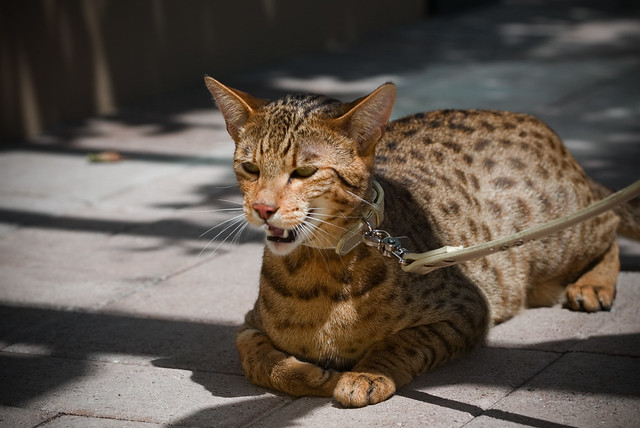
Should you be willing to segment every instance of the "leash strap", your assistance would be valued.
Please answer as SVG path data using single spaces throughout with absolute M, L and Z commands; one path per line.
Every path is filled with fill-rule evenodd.
M 593 204 L 574 213 L 499 239 L 466 248 L 447 246 L 423 253 L 411 253 L 401 247 L 399 238 L 390 236 L 387 232 L 375 229 L 369 225 L 363 236 L 364 242 L 368 245 L 377 247 L 385 256 L 397 258 L 404 271 L 419 274 L 425 274 L 437 269 L 479 258 L 501 251 L 520 246 L 526 243 L 554 233 L 601 214 L 635 197 L 640 195 L 640 179 L 629 186 Z

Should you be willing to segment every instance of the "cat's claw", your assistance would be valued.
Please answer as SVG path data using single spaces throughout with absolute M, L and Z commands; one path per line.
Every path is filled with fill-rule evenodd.
M 353 372 L 347 372 L 342 374 L 334 391 L 334 398 L 341 404 L 346 407 L 362 407 L 381 402 L 389 398 L 394 394 L 396 389 L 394 381 L 385 375 Z

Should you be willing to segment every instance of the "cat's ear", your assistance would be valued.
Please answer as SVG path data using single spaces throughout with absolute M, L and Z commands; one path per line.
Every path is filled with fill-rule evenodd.
M 338 120 L 343 130 L 350 137 L 358 142 L 361 155 L 372 155 L 376 143 L 383 134 L 391 114 L 396 95 L 396 88 L 394 84 L 389 82 L 381 86 L 370 94 L 355 101 L 348 105 L 348 111 L 342 116 Z
M 236 140 L 238 134 L 254 111 L 265 105 L 268 101 L 263 99 L 256 98 L 246 93 L 226 86 L 209 76 L 205 76 L 205 83 L 208 89 L 213 96 L 225 119 L 227 130 L 233 139 Z

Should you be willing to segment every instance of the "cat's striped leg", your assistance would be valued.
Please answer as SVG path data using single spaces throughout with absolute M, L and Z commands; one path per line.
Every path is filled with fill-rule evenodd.
M 310 363 L 303 362 L 276 349 L 266 335 L 262 332 L 246 324 L 238 332 L 236 343 L 243 369 L 247 378 L 253 383 L 260 386 L 266 387 L 297 396 L 305 395 L 331 397 L 341 373 L 331 370 L 327 370 Z
M 391 397 L 398 388 L 408 383 L 417 375 L 437 365 L 461 356 L 482 341 L 484 333 L 466 331 L 457 323 L 450 321 L 444 321 L 427 325 L 405 329 L 374 345 L 353 369 L 352 371 L 343 373 L 334 392 L 334 398 L 346 407 L 360 407 L 381 402 Z

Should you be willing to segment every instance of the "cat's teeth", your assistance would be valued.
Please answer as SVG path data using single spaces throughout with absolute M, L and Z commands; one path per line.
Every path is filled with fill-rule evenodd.
M 277 228 L 270 225 L 268 225 L 267 230 L 267 239 L 271 241 L 279 242 L 284 243 L 289 243 L 295 241 L 297 237 L 296 233 L 293 229 L 291 230 Z
M 268 225 L 267 227 L 268 233 L 271 236 L 282 237 L 286 237 L 287 231 L 287 230 Z

